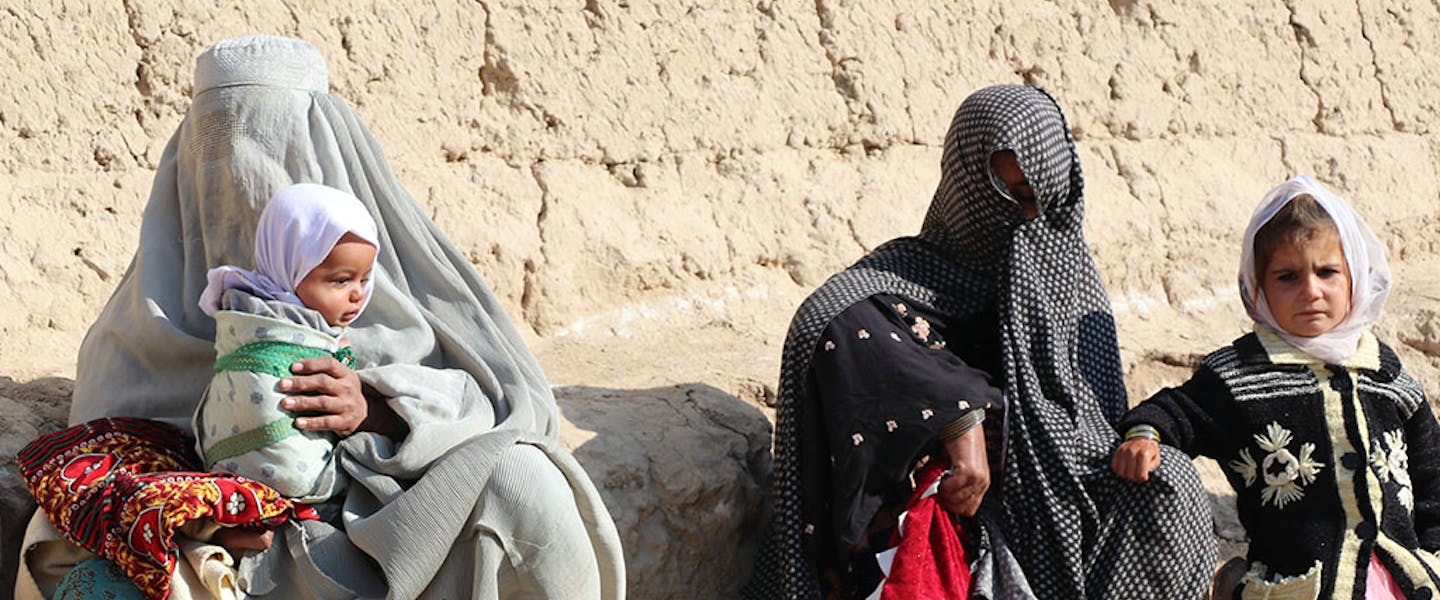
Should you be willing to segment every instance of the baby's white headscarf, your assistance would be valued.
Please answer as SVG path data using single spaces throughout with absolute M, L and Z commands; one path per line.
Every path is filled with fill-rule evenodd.
M 1390 289 L 1390 273 L 1383 246 L 1363 221 L 1346 202 L 1307 175 L 1299 175 L 1275 187 L 1265 195 L 1253 215 L 1244 237 L 1239 276 L 1240 293 L 1248 314 L 1258 323 L 1271 329 L 1296 348 L 1331 364 L 1342 364 L 1355 352 L 1362 334 L 1379 318 Z M 1349 271 L 1351 286 L 1351 306 L 1349 314 L 1332 330 L 1313 337 L 1301 337 L 1286 332 L 1277 324 L 1264 297 L 1254 262 L 1254 242 L 1257 232 L 1294 198 L 1303 194 L 1313 197 L 1336 225 Z
M 367 209 L 355 196 L 341 190 L 318 184 L 302 183 L 283 188 L 271 198 L 259 217 L 255 238 L 255 271 L 227 265 L 211 269 L 207 272 L 207 285 L 199 298 L 199 306 L 208 315 L 220 310 L 222 296 L 228 289 L 241 288 L 263 298 L 304 305 L 294 290 L 311 271 L 325 260 L 337 242 L 347 233 L 352 233 L 379 248 L 377 225 Z M 368 304 L 373 285 L 373 278 L 365 283 L 365 300 L 360 311 Z

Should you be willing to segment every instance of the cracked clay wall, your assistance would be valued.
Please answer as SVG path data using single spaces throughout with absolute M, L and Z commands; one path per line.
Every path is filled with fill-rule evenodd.
M 70 375 L 81 336 L 128 265 L 155 163 L 188 105 L 194 56 L 220 38 L 251 33 L 284 34 L 312 41 L 330 60 L 332 88 L 353 103 L 385 148 L 401 180 L 480 270 L 534 340 L 593 333 L 602 316 L 643 302 L 735 291 L 780 314 L 829 274 L 890 237 L 916 231 L 936 180 L 940 146 L 951 112 L 967 92 L 993 82 L 1025 82 L 1047 87 L 1065 106 L 1080 144 L 1089 193 L 1088 235 L 1111 290 L 1135 384 L 1171 378 L 1196 356 L 1239 333 L 1244 322 L 1232 288 L 1239 233 L 1261 192 L 1293 173 L 1311 172 L 1356 204 L 1390 246 L 1400 282 L 1385 331 L 1410 342 L 1408 360 L 1425 355 L 1434 315 L 1423 301 L 1439 205 L 1436 75 L 1440 74 L 1440 2 L 1219 0 L 1186 3 L 1084 0 L 938 3 L 925 0 L 708 1 L 501 0 L 431 3 L 255 0 L 238 6 L 200 7 L 176 0 L 66 1 L 8 0 L 0 11 L 0 207 L 0 375 Z M 773 383 L 773 363 L 756 377 Z
M 524 330 L 558 393 L 565 422 L 561 434 L 601 490 L 623 538 L 632 597 L 673 597 L 704 589 L 724 598 L 745 578 L 763 520 L 769 468 L 769 416 L 786 324 L 798 301 L 824 278 L 890 237 L 916 232 L 938 177 L 940 146 L 953 109 L 968 92 L 991 83 L 1032 83 L 1051 90 L 1069 114 L 1087 176 L 1087 234 L 1115 305 L 1129 389 L 1136 399 L 1185 377 L 1198 357 L 1242 333 L 1247 324 L 1234 289 L 1239 236 L 1262 192 L 1294 173 L 1311 173 L 1351 201 L 1388 245 L 1397 283 L 1378 329 L 1435 398 L 1440 392 L 1440 174 L 1440 93 L 1440 0 L 1053 0 L 935 2 L 931 0 L 480 0 L 447 2 L 251 0 L 227 5 L 169 0 L 0 0 L 0 491 L 0 588 L 5 590 L 29 504 L 13 466 L 14 452 L 35 435 L 61 427 L 78 344 L 130 262 L 151 180 L 165 145 L 188 107 L 194 58 L 210 43 L 236 35 L 266 32 L 309 39 L 329 60 L 332 88 L 354 106 L 384 147 L 401 181 L 483 274 Z M 1231 555 L 1244 543 L 1243 531 L 1217 507 L 1217 534 Z M 1205 480 L 1222 508 L 1229 488 L 1211 463 Z

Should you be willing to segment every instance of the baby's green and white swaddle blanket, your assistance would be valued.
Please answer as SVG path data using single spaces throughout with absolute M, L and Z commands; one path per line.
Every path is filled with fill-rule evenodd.
M 239 290 L 229 290 L 224 297 L 225 310 L 216 312 L 216 361 L 212 381 L 196 411 L 193 422 L 198 451 L 207 469 L 236 473 L 267 484 L 286 497 L 305 503 L 323 502 L 345 489 L 346 477 L 339 467 L 333 433 L 298 430 L 293 423 L 298 414 L 282 409 L 280 403 L 286 395 L 276 388 L 282 378 L 290 376 L 290 365 L 299 360 L 332 355 L 348 365 L 353 362 L 348 348 L 339 348 L 339 328 L 328 326 L 316 311 L 277 301 L 266 301 Z

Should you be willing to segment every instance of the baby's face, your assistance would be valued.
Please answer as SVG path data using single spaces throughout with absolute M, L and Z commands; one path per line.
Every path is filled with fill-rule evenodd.
M 308 273 L 296 288 L 295 293 L 307 307 L 320 313 L 329 325 L 336 326 L 346 326 L 357 317 L 366 300 L 366 288 L 377 253 L 376 247 L 350 232 L 338 241 L 324 261 Z
M 1348 316 L 1351 302 L 1351 284 L 1348 266 L 1337 234 L 1318 234 L 1307 242 L 1282 245 L 1275 249 L 1262 276 L 1262 288 L 1271 313 L 1280 327 L 1294 336 L 1313 337 L 1329 331 L 1341 323 Z

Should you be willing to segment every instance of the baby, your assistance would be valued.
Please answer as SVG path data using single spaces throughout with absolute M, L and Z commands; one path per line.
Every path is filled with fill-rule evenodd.
M 1245 233 L 1239 279 L 1241 295 L 1255 330 L 1207 356 L 1187 383 L 1161 391 L 1130 411 L 1120 426 L 1126 437 L 1113 457 L 1112 469 L 1125 479 L 1142 483 L 1160 462 L 1158 442 L 1219 461 L 1236 492 L 1239 516 L 1250 538 L 1248 568 L 1232 591 L 1217 583 L 1217 597 L 1370 598 L 1431 597 L 1440 586 L 1440 429 L 1418 382 L 1403 369 L 1395 353 L 1369 333 L 1389 292 L 1390 276 L 1382 244 L 1344 201 L 1305 175 L 1276 186 L 1264 197 Z
M 299 416 L 281 408 L 285 396 L 276 385 L 290 374 L 290 364 L 303 359 L 332 355 L 349 366 L 354 362 L 343 332 L 364 310 L 373 287 L 371 275 L 378 253 L 378 228 L 363 203 L 346 192 L 316 184 L 296 184 L 275 193 L 260 216 L 255 237 L 255 271 L 226 265 L 210 270 L 198 304 L 216 320 L 216 372 L 193 418 L 198 451 L 207 469 L 237 473 L 269 485 L 288 498 L 307 503 L 321 503 L 343 490 L 346 481 L 336 459 L 333 433 L 301 429 L 296 422 Z

